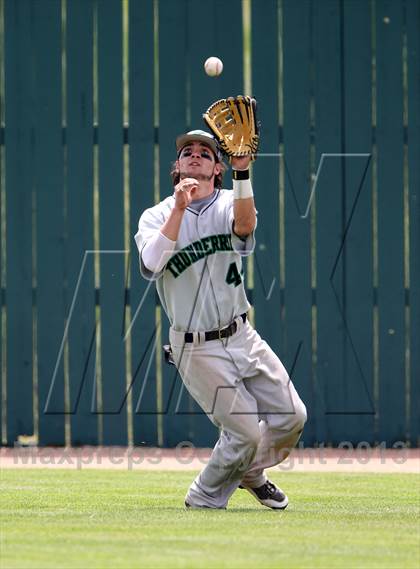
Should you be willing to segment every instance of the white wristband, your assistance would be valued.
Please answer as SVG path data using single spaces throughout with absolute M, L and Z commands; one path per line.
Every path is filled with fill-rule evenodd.
M 253 197 L 253 191 L 250 179 L 242 180 L 237 180 L 233 179 L 233 185 L 234 199 L 244 199 Z

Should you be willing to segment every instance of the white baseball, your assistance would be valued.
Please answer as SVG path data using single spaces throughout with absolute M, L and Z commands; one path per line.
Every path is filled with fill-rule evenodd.
M 222 73 L 223 69 L 223 63 L 219 58 L 215 57 L 210 57 L 205 61 L 204 66 L 204 68 L 207 75 L 212 77 L 214 76 L 218 76 Z

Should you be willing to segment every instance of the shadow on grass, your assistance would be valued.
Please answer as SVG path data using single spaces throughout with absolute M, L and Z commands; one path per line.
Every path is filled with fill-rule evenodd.
M 163 512 L 171 512 L 176 513 L 185 512 L 190 515 L 194 515 L 198 513 L 202 514 L 203 513 L 207 515 L 214 515 L 222 513 L 226 515 L 233 514 L 233 515 L 242 514 L 250 514 L 262 516 L 271 515 L 289 515 L 294 511 L 291 509 L 286 513 L 282 510 L 277 510 L 269 508 L 261 509 L 253 507 L 234 507 L 225 509 L 209 508 L 188 508 L 180 506 L 161 506 L 157 505 L 155 506 L 151 506 L 147 508 L 141 508 L 144 510 Z

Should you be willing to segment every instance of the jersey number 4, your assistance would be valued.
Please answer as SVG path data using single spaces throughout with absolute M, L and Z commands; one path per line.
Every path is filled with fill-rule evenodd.
M 229 285 L 234 285 L 235 287 L 241 284 L 242 281 L 240 273 L 239 273 L 235 262 L 232 262 L 229 266 L 228 271 L 226 275 L 226 283 Z

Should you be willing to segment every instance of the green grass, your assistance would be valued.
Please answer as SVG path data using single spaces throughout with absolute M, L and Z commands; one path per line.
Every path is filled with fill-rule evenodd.
M 192 472 L 166 472 L 30 470 L 4 470 L 1 474 L 1 539 L 0 568 L 71 568 L 222 567 L 291 567 L 324 568 L 347 567 L 418 568 L 420 564 L 419 509 L 420 488 L 418 476 L 410 474 L 305 474 L 285 473 L 272 476 L 289 495 L 290 505 L 285 512 L 273 511 L 261 506 L 245 491 L 238 490 L 232 498 L 227 511 L 189 511 L 183 509 L 183 498 L 193 476 Z

